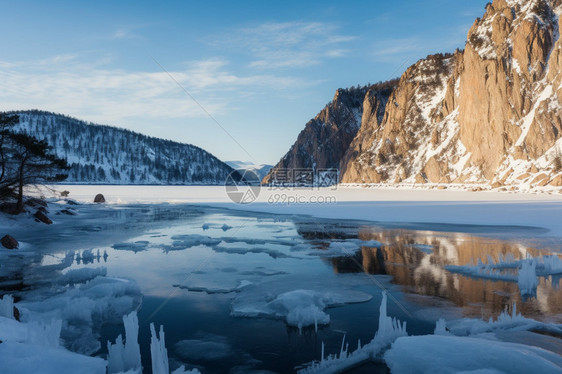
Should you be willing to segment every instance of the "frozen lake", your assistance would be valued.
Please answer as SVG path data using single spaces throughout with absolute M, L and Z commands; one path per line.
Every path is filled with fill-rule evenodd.
M 271 372 L 291 372 L 300 365 L 319 358 L 323 341 L 327 353 L 339 352 L 343 336 L 354 346 L 358 340 L 369 342 L 377 328 L 382 288 L 389 291 L 388 314 L 407 322 L 409 335 L 432 334 L 437 319 L 483 318 L 496 317 L 515 303 L 523 315 L 543 322 L 562 323 L 561 263 L 550 254 L 561 252 L 560 240 L 545 235 L 546 229 L 529 226 L 491 226 L 419 223 L 383 223 L 249 212 L 184 204 L 96 205 L 67 206 L 77 212 L 77 216 L 55 215 L 62 207 L 51 208 L 56 225 L 32 230 L 24 226 L 12 226 L 13 234 L 25 239 L 21 253 L 3 255 L 0 282 L 1 294 L 14 294 L 28 315 L 36 319 L 62 318 L 64 344 L 74 351 L 105 356 L 107 340 L 114 341 L 123 328 L 120 316 L 138 308 L 141 348 L 145 373 L 150 371 L 149 322 L 164 326 L 171 370 L 181 365 L 200 368 L 204 373 Z M 533 257 L 538 284 L 522 284 L 517 270 Z M 387 372 L 386 364 L 357 367 L 353 372 Z

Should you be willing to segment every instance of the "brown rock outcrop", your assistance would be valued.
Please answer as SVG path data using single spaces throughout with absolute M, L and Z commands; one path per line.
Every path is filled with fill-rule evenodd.
M 528 171 L 550 173 L 553 168 L 544 159 L 549 160 L 562 149 L 559 141 L 562 133 L 562 43 L 556 38 L 559 34 L 559 13 L 562 9 L 562 1 L 496 0 L 487 6 L 483 17 L 475 21 L 468 33 L 465 50 L 449 55 L 431 55 L 408 68 L 391 95 L 381 123 L 372 121 L 372 110 L 365 107 L 361 128 L 341 162 L 341 182 L 368 183 L 374 180 L 391 183 L 397 181 L 418 182 L 422 173 L 428 182 L 485 183 L 520 183 L 522 175 Z
M 351 142 L 356 136 L 362 122 L 381 123 L 383 118 L 388 97 L 396 82 L 391 81 L 369 86 L 346 89 L 338 89 L 332 101 L 314 118 L 309 121 L 298 136 L 296 141 L 287 153 L 270 171 L 263 180 L 264 184 L 272 183 L 280 177 L 286 178 L 285 182 L 308 182 L 305 180 L 299 180 L 294 173 L 300 170 L 312 171 L 313 175 L 316 171 L 324 169 L 337 169 Z

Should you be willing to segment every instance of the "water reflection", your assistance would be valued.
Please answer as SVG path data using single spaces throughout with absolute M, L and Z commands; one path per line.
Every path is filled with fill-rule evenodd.
M 394 282 L 403 286 L 405 292 L 444 298 L 463 308 L 465 315 L 485 318 L 498 315 L 501 311 L 515 302 L 524 315 L 540 319 L 562 319 L 562 292 L 559 286 L 560 275 L 552 275 L 540 277 L 535 297 L 522 299 L 517 282 L 483 279 L 453 273 L 444 268 L 449 265 L 459 265 L 497 263 L 500 259 L 511 258 L 518 260 L 551 254 L 548 250 L 528 247 L 520 243 L 475 236 L 469 234 L 363 227 L 356 232 L 358 238 L 364 241 L 375 240 L 383 244 L 377 247 L 364 246 L 353 256 L 332 258 L 328 260 L 336 273 L 350 273 L 363 272 L 371 274 L 387 274 L 392 276 Z M 323 239 L 330 237 L 330 231 L 325 230 L 315 237 L 309 230 L 302 236 L 314 242 L 319 250 L 324 248 Z M 335 227 L 335 238 L 353 238 L 353 227 Z M 517 278 L 515 269 L 506 269 L 515 273 L 515 280 Z

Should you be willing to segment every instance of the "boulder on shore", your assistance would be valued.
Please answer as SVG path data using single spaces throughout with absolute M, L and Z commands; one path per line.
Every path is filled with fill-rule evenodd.
M 97 194 L 94 199 L 94 203 L 105 203 L 106 200 L 105 199 L 103 195 L 104 194 Z
M 52 220 L 43 213 L 43 211 L 39 210 L 34 214 L 34 216 L 38 222 L 42 222 L 46 224 L 51 224 L 53 223 Z
M 1 245 L 8 249 L 16 249 L 19 247 L 19 243 L 16 239 L 9 235 L 6 235 L 0 239 L 0 243 L 3 244 Z

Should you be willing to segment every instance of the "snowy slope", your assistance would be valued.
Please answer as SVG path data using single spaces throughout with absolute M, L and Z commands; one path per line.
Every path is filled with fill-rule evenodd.
M 45 140 L 51 145 L 58 156 L 66 159 L 71 167 L 67 181 L 73 183 L 122 184 L 222 184 L 233 169 L 209 153 L 195 146 L 151 137 L 118 128 L 93 124 L 62 115 L 39 111 L 16 112 L 20 115 L 20 122 L 14 129 Z

